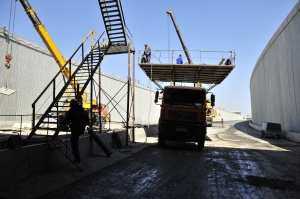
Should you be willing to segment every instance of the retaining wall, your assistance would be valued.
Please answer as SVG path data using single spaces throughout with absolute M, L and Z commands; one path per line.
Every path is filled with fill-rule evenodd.
M 300 133 L 300 89 L 298 88 L 300 84 L 300 25 L 300 2 L 298 2 L 291 11 L 270 40 L 260 56 L 253 70 L 250 82 L 252 117 L 252 122 L 257 125 L 260 125 L 264 122 L 269 122 L 280 123 L 283 131 L 287 132 Z

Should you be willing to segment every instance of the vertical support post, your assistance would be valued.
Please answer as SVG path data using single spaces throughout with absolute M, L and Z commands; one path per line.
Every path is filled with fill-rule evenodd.
M 127 146 L 129 145 L 128 138 L 129 133 L 128 135 L 129 121 L 130 117 L 129 116 L 129 105 L 130 89 L 130 43 L 127 44 L 128 52 L 128 79 L 127 83 L 128 81 L 127 92 L 127 113 L 126 111 L 127 115 L 126 128 L 126 144 Z
M 22 127 L 22 116 L 21 114 L 21 120 L 20 131 L 20 135 L 21 137 Z
M 35 125 L 35 104 L 32 104 L 33 111 L 32 118 L 32 131 L 34 129 Z
M 83 62 L 84 58 L 84 48 L 83 43 L 81 44 L 82 50 L 82 58 L 81 62 Z
M 56 80 L 54 78 L 53 83 L 53 102 L 55 98 L 55 82 Z
M 173 65 L 174 54 L 174 50 L 172 50 L 172 62 L 171 62 Z
M 71 61 L 69 61 L 69 70 L 68 68 L 69 76 L 69 80 L 71 77 Z M 75 85 L 74 83 L 73 85 Z
M 132 122 L 132 140 L 134 144 L 135 140 L 135 53 L 133 53 L 133 62 L 132 67 L 133 65 L 132 74 L 132 80 L 133 78 L 132 85 L 132 109 L 133 107 L 132 112 L 132 117 L 133 115 Z
M 91 77 L 90 82 L 90 114 L 91 122 L 90 126 L 92 129 L 92 125 L 93 113 L 93 82 L 94 84 L 93 80 L 94 81 L 90 73 L 90 79 Z
M 98 101 L 99 99 L 98 104 L 98 118 L 100 130 L 99 130 L 101 135 L 102 131 L 102 122 L 101 115 L 102 109 L 101 94 L 101 64 L 99 65 L 98 74 L 99 75 L 98 78 L 99 86 Z M 100 51 L 99 52 L 100 54 Z
M 111 118 L 111 114 L 109 112 L 109 129 L 110 131 Z

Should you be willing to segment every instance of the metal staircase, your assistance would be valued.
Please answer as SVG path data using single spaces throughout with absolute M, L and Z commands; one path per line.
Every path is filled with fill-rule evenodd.
M 80 45 L 71 57 L 32 104 L 33 111 L 32 130 L 26 139 L 29 140 L 35 135 L 37 130 L 42 130 L 47 131 L 47 136 L 51 136 L 55 139 L 62 127 L 59 123 L 59 119 L 69 110 L 70 106 L 69 102 L 73 98 L 82 96 L 84 94 L 85 90 L 93 78 L 94 75 L 105 55 L 128 53 L 134 53 L 135 51 L 133 46 L 128 45 L 128 40 L 132 40 L 126 32 L 127 31 L 120 0 L 98 0 L 105 27 L 108 38 L 108 44 L 104 45 L 100 45 L 100 37 L 93 47 L 89 49 L 88 53 L 85 53 L 84 42 Z M 37 104 L 43 104 L 42 99 L 47 98 L 44 96 L 48 94 L 51 93 L 51 102 L 49 106 L 42 115 L 37 115 L 36 110 Z M 68 79 L 62 87 L 57 85 L 60 79 L 60 75 L 65 71 L 69 72 Z M 78 54 L 81 59 L 79 66 L 74 66 L 73 61 Z M 55 134 L 48 135 L 49 130 Z M 92 96 L 91 99 L 90 108 L 92 108 Z
M 126 37 L 125 24 L 125 20 L 123 19 L 123 15 L 121 7 L 121 2 L 118 0 L 98 0 L 100 7 L 105 27 L 108 37 L 109 41 L 109 45 L 113 46 L 114 45 L 127 45 Z
M 64 141 L 58 138 L 53 139 L 55 140 L 49 140 L 49 144 L 51 148 L 56 149 L 57 149 L 71 162 L 81 171 L 83 170 L 82 167 L 79 166 L 79 163 L 73 161 L 73 154 L 72 150 L 69 145 L 68 147 L 67 140 Z M 86 168 L 91 168 L 83 161 L 80 157 L 80 161 L 84 164 Z
M 99 39 L 94 46 L 90 49 L 86 56 L 84 53 L 84 47 L 83 43 L 81 44 L 70 59 L 66 63 L 66 64 L 56 75 L 34 102 L 32 105 L 33 111 L 33 126 L 32 130 L 28 136 L 27 140 L 31 139 L 37 130 L 47 130 L 47 132 L 51 130 L 56 132 L 52 135 L 46 135 L 49 136 L 54 136 L 58 134 L 60 130 L 59 119 L 67 112 L 70 107 L 69 103 L 72 98 L 79 97 L 83 94 L 86 88 L 93 78 L 94 74 L 98 68 L 104 56 L 107 51 L 108 47 L 103 51 L 99 49 Z M 49 106 L 44 113 L 40 117 L 36 124 L 36 111 L 35 109 L 36 105 L 41 98 L 49 92 L 49 90 L 52 90 L 52 101 Z M 69 73 L 70 78 L 69 78 L 58 92 L 57 91 L 59 87 L 57 83 L 62 72 L 67 66 Z M 72 59 L 76 53 L 77 56 L 79 52 L 81 57 L 82 61 L 77 67 L 72 64 Z M 74 85 L 76 85 L 76 89 L 74 89 Z
M 129 50 L 131 54 L 135 52 L 133 45 L 131 45 L 128 49 L 128 42 L 132 43 L 133 44 L 133 41 L 132 36 L 126 26 L 124 17 L 122 9 L 121 1 L 119 0 L 98 0 L 101 12 L 108 38 L 108 43 L 109 49 L 108 49 L 106 54 L 108 55 L 117 54 L 128 53 Z

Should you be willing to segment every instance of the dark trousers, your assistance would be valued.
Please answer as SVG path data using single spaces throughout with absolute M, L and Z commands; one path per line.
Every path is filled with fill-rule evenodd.
M 79 141 L 79 134 L 77 133 L 71 133 L 70 141 L 72 149 L 74 156 L 74 161 L 79 162 L 80 162 L 80 156 L 78 143 Z

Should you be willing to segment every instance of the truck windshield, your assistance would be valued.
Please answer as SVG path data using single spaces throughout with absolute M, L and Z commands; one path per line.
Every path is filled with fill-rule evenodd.
M 181 89 L 170 88 L 166 88 L 164 92 L 164 102 L 165 104 L 176 105 L 193 106 L 202 107 L 204 104 L 205 96 L 205 92 L 202 90 Z

